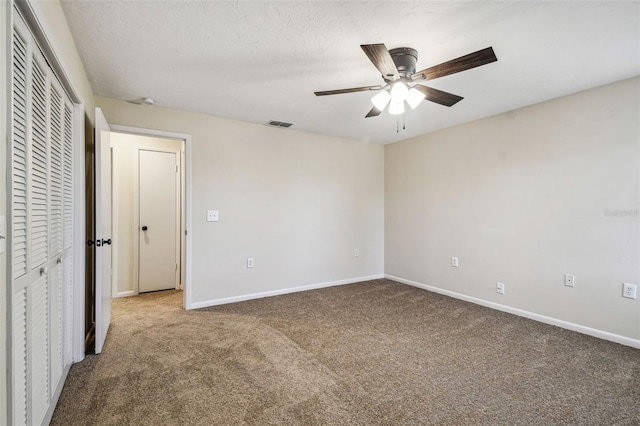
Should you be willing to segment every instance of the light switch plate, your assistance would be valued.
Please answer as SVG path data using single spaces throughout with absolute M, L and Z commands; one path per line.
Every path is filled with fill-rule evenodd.
M 215 222 L 219 221 L 219 211 L 215 210 L 208 210 L 207 213 L 207 222 Z

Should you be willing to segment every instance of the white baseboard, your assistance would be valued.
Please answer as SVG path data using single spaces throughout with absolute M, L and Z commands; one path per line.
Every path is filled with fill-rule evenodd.
M 124 292 L 119 292 L 112 296 L 112 298 L 117 298 L 128 297 L 136 295 L 136 292 L 134 291 L 122 291 Z
M 391 280 L 419 288 L 451 297 L 469 302 L 541 322 L 595 337 L 628 346 L 640 349 L 640 340 L 634 339 L 600 330 L 538 314 L 489 301 L 417 282 L 387 274 L 384 277 Z
M 296 287 L 269 291 L 263 292 L 210 300 L 198 302 L 193 302 L 185 308 L 188 310 L 239 302 L 249 300 L 286 294 L 310 290 L 349 284 L 365 281 L 384 278 L 384 275 L 380 274 L 381 275 L 374 275 L 347 279 L 329 282 L 320 283 Z

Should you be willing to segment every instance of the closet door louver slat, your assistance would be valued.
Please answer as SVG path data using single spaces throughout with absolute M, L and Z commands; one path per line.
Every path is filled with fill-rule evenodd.
M 12 337 L 13 373 L 13 394 L 14 392 L 13 407 L 14 424 L 23 425 L 27 423 L 27 361 L 27 290 L 23 289 L 13 296 L 13 333 Z
M 32 415 L 31 424 L 37 425 L 41 425 L 48 408 L 50 399 L 49 388 L 49 353 L 48 340 L 49 326 L 48 297 L 48 281 L 46 275 L 42 275 L 32 286 L 31 293 L 32 300 L 28 307 L 28 315 L 31 315 L 30 328 L 28 331 L 30 347 L 31 385 L 31 411 Z
M 32 65 L 32 142 L 32 158 L 30 199 L 31 221 L 31 243 L 32 247 L 31 268 L 35 269 L 46 263 L 48 258 L 48 165 L 47 114 L 47 77 L 35 58 L 33 58 Z
M 63 155 L 64 175 L 63 191 L 64 195 L 63 207 L 64 213 L 64 249 L 66 250 L 70 248 L 72 244 L 73 226 L 73 187 L 72 134 L 72 110 L 69 105 L 65 105 L 64 114 L 64 151 Z
M 73 257 L 70 253 L 65 259 L 63 265 L 63 291 L 64 343 L 64 366 L 69 365 L 72 361 L 72 351 L 73 319 Z
M 49 273 L 49 288 L 51 293 L 49 301 L 50 309 L 50 353 L 51 359 L 50 363 L 51 369 L 51 383 L 56 384 L 61 379 L 63 370 L 63 326 L 62 321 L 63 317 L 62 310 L 63 306 L 62 297 L 63 283 L 62 264 L 56 264 Z M 51 392 L 50 397 L 52 397 L 55 390 L 55 386 L 51 386 Z
M 63 246 L 65 254 L 63 269 L 64 323 L 64 365 L 68 365 L 72 360 L 73 308 L 73 255 L 72 251 L 73 225 L 73 187 L 72 124 L 72 106 L 66 102 L 64 106 L 63 129 L 63 154 L 62 158 L 63 176 Z
M 13 38 L 13 70 L 12 89 L 13 105 L 12 128 L 12 171 L 11 175 L 13 192 L 11 201 L 12 229 L 12 275 L 15 280 L 27 273 L 27 247 L 28 217 L 27 202 L 28 198 L 27 175 L 28 156 L 27 139 L 27 50 L 26 41 L 14 29 Z
M 62 97 L 56 88 L 52 86 L 50 92 L 51 105 L 50 124 L 50 161 L 50 201 L 49 208 L 50 220 L 49 224 L 50 230 L 50 256 L 53 257 L 59 256 L 62 252 L 63 244 L 62 238 L 63 226 L 63 154 L 63 102 Z

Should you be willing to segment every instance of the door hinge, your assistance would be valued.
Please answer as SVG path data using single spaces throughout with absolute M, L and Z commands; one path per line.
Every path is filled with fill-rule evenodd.
M 175 165 L 175 170 L 177 174 L 178 171 L 178 165 Z
M 178 265 L 176 262 L 175 267 L 176 272 L 178 269 Z

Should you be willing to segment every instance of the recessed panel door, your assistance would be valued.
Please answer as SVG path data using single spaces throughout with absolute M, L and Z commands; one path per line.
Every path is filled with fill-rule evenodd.
M 178 221 L 179 217 L 178 154 L 174 152 L 169 152 L 139 149 L 139 156 L 139 264 L 139 293 L 176 288 L 179 273 L 178 264 Z

